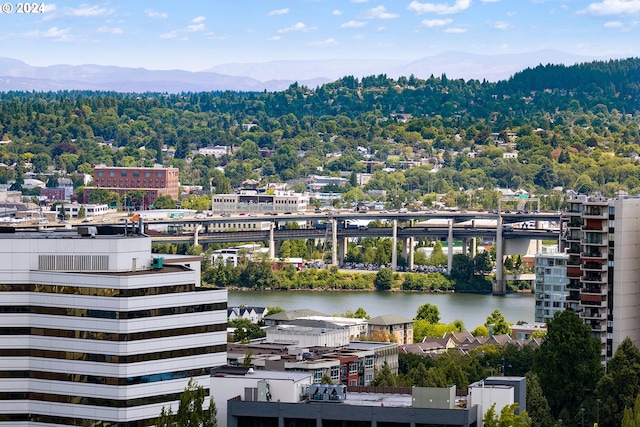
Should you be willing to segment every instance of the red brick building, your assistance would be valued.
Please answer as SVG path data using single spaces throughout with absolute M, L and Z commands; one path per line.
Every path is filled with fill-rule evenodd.
M 84 202 L 87 203 L 91 193 L 95 189 L 105 189 L 116 192 L 121 195 L 137 190 L 142 190 L 145 194 L 143 206 L 137 206 L 142 210 L 152 205 L 156 198 L 163 195 L 167 195 L 177 201 L 179 197 L 179 170 L 176 168 L 148 168 L 136 167 L 132 168 L 126 167 L 94 167 L 94 179 L 93 186 L 89 187 L 85 187 L 83 195 Z

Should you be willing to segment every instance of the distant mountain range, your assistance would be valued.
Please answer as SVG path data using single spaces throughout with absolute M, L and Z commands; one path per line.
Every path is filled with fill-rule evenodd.
M 126 92 L 166 92 L 171 93 L 228 90 L 237 91 L 278 91 L 286 89 L 293 82 L 313 88 L 348 75 L 359 77 L 384 74 L 392 78 L 413 75 L 420 78 L 427 78 L 432 74 L 437 76 L 444 73 L 450 78 L 476 79 L 494 81 L 507 79 L 517 71 L 543 64 L 562 64 L 567 65 L 607 58 L 572 55 L 561 51 L 547 50 L 523 54 L 480 55 L 463 52 L 447 52 L 407 63 L 389 60 L 344 60 L 274 61 L 262 63 L 236 63 L 222 64 L 202 72 L 192 72 L 180 70 L 152 70 L 111 66 L 89 65 L 56 65 L 44 67 L 34 67 L 16 59 L 0 58 L 0 91 L 18 90 L 26 91 L 91 90 Z

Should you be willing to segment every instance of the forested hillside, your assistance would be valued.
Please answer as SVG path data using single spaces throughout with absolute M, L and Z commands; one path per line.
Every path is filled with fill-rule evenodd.
M 382 75 L 359 78 L 349 76 L 314 89 L 292 84 L 286 91 L 257 93 L 214 92 L 173 95 L 157 93 L 67 92 L 0 92 L 0 136 L 6 140 L 0 147 L 0 161 L 8 166 L 0 169 L 0 182 L 7 183 L 29 170 L 43 174 L 50 164 L 62 172 L 90 172 L 95 164 L 126 166 L 160 163 L 181 168 L 181 183 L 201 185 L 208 189 L 212 180 L 218 191 L 235 187 L 248 178 L 264 181 L 289 181 L 315 174 L 347 174 L 366 171 L 364 160 L 376 162 L 370 182 L 360 188 L 346 187 L 334 189 L 341 192 L 357 191 L 352 197 L 367 198 L 366 190 L 387 190 L 389 203 L 425 202 L 430 193 L 446 194 L 445 201 L 461 207 L 479 205 L 490 208 L 497 198 L 486 192 L 496 187 L 524 188 L 534 193 L 551 195 L 545 201 L 552 209 L 559 203 L 558 188 L 587 192 L 600 191 L 610 196 L 620 191 L 640 192 L 639 142 L 640 58 L 588 63 L 568 67 L 551 64 L 521 71 L 508 80 L 495 83 L 449 79 L 444 75 L 423 80 L 410 76 L 394 80 Z M 233 153 L 218 159 L 196 153 L 199 148 L 212 145 L 233 146 Z M 484 189 L 469 196 L 462 191 Z

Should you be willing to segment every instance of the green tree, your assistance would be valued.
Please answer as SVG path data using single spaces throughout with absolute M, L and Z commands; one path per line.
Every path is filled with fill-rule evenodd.
M 163 407 L 160 415 L 156 423 L 156 427 L 217 427 L 217 410 L 213 398 L 210 399 L 208 408 L 206 410 L 203 406 L 206 395 L 205 389 L 201 386 L 191 377 L 188 384 L 180 396 L 180 401 L 177 413 L 174 415 L 171 408 L 166 409 Z
M 640 394 L 636 395 L 635 403 L 633 408 L 626 406 L 622 417 L 621 426 L 624 427 L 640 427 Z
M 156 209 L 175 209 L 176 205 L 177 202 L 170 197 L 172 196 L 166 195 L 161 195 L 155 199 L 153 203 L 153 207 Z
M 597 383 L 602 376 L 603 368 L 600 362 L 600 343 L 598 339 L 592 337 L 590 327 L 584 324 L 577 314 L 570 311 L 563 311 L 556 314 L 548 324 L 548 332 L 546 338 L 537 350 L 533 367 L 544 393 L 548 400 L 554 418 L 558 418 L 561 413 L 566 414 L 565 419 L 575 419 L 578 415 L 578 410 L 582 404 L 584 398 L 594 391 Z M 572 399 L 566 398 L 573 395 Z
M 396 375 L 393 374 L 386 360 L 383 365 L 382 369 L 376 371 L 371 385 L 376 386 L 391 387 L 395 387 L 397 384 L 397 380 Z
M 507 322 L 505 317 L 502 314 L 499 309 L 496 309 L 487 317 L 485 325 L 488 329 L 493 335 L 510 334 L 511 330 L 511 323 Z
M 596 397 L 601 400 L 600 407 L 600 418 L 602 425 L 620 425 L 621 419 L 624 408 L 631 408 L 636 397 L 640 392 L 640 352 L 628 336 L 621 342 L 613 356 L 607 365 L 607 373 L 600 380 L 597 385 L 596 392 Z
M 440 322 L 440 314 L 439 310 L 437 306 L 429 303 L 425 303 L 418 308 L 415 320 L 426 320 L 430 323 L 434 324 Z
M 228 322 L 229 327 L 234 328 L 233 339 L 234 342 L 241 342 L 246 343 L 253 339 L 257 338 L 261 338 L 266 336 L 266 332 L 258 325 L 253 323 L 248 319 L 235 319 Z
M 526 395 L 527 411 L 531 419 L 533 425 L 539 427 L 555 427 L 556 422 L 552 415 L 547 399 L 544 395 L 536 376 L 530 372 L 526 374 Z
M 393 273 L 391 269 L 385 267 L 380 269 L 376 274 L 376 276 L 374 280 L 374 284 L 377 290 L 382 291 L 391 290 L 393 283 Z
M 524 411 L 516 415 L 515 412 L 518 408 L 518 404 L 516 403 L 504 406 L 501 411 L 499 418 L 497 415 L 495 409 L 496 404 L 494 403 L 485 414 L 483 421 L 485 427 L 527 427 L 532 425 L 531 420 L 528 416 L 527 411 Z
M 443 251 L 441 242 L 438 239 L 434 244 L 429 260 L 430 265 L 438 266 L 447 264 L 447 257 Z
M 279 306 L 270 306 L 272 307 L 267 307 L 267 313 L 264 315 L 266 316 L 279 313 L 285 311 L 285 309 Z

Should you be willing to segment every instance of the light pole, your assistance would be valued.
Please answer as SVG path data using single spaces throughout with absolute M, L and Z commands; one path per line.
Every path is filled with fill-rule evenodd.
M 600 398 L 596 399 L 597 408 L 596 417 L 596 423 L 598 427 L 599 427 L 599 407 L 601 400 L 602 399 L 598 399 Z
M 581 427 L 584 427 L 584 414 L 585 410 L 584 407 L 582 407 L 580 408 L 581 416 Z

